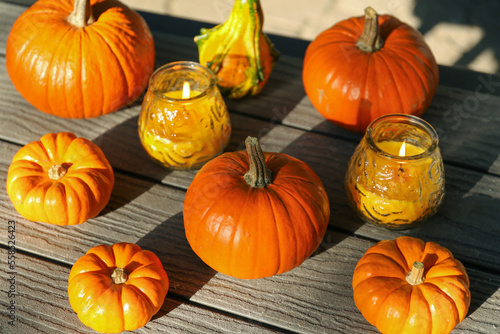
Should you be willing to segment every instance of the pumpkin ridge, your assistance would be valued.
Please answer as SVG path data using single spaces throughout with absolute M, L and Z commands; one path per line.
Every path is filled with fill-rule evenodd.
M 291 219 L 289 212 L 281 198 L 277 192 L 275 192 L 271 189 L 267 189 L 266 195 L 270 204 L 271 209 L 273 216 L 273 221 L 276 221 L 275 217 L 277 216 L 276 213 L 274 202 L 272 198 L 279 200 L 285 210 L 286 210 L 288 219 Z M 276 258 L 278 264 L 277 269 L 273 276 L 280 272 L 282 268 L 281 260 L 282 256 L 281 243 L 281 239 L 279 230 L 277 224 L 274 224 L 276 235 L 278 239 L 277 246 L 277 260 Z M 295 243 L 295 252 L 297 255 L 298 246 L 296 241 Z M 271 191 L 274 194 L 271 197 Z M 295 236 L 295 241 L 296 239 L 296 234 L 294 230 Z
M 418 289 L 419 293 L 422 298 L 420 298 L 420 302 L 424 302 L 426 306 L 427 307 L 421 308 L 420 307 L 419 312 L 422 312 L 422 309 L 425 309 L 429 316 L 429 319 L 432 319 L 432 313 L 430 310 L 430 306 L 428 301 L 425 297 L 421 289 L 420 290 L 420 286 L 416 285 L 418 286 L 413 286 L 412 293 L 411 295 L 413 295 L 413 289 Z M 433 323 L 434 322 L 430 321 L 430 333 L 432 333 Z M 424 283 L 421 284 L 425 284 L 425 281 Z
M 413 91 L 422 91 L 426 92 L 426 91 L 423 79 L 405 57 L 397 57 L 400 58 L 398 62 L 394 62 L 393 66 L 398 66 L 399 69 L 398 74 L 399 76 L 404 75 L 405 77 L 405 82 L 411 85 Z M 390 57 L 396 58 L 399 54 L 393 50 L 387 49 L 386 53 L 390 54 Z M 408 71 L 409 67 L 420 81 L 416 84 L 416 80 L 412 80 L 415 76 L 409 76 Z M 401 61 L 404 61 L 407 67 L 403 67 L 401 64 Z M 402 94 L 399 94 L 400 100 L 403 99 Z
M 92 256 L 93 258 L 94 259 L 99 261 L 102 265 L 103 269 L 106 269 L 106 275 L 110 274 L 112 270 L 110 268 L 116 267 L 116 260 L 113 252 L 112 251 L 111 247 L 107 245 L 102 245 L 91 248 L 88 252 L 87 252 L 85 256 Z M 109 258 L 110 262 L 109 264 L 105 261 L 103 259 L 104 255 L 108 258 Z
M 460 314 L 457 304 L 456 303 L 450 296 L 440 289 L 437 285 L 425 282 L 422 285 L 428 286 L 432 286 L 434 290 L 444 297 L 452 306 L 453 314 L 455 318 L 453 319 L 448 319 L 446 320 L 451 320 L 455 323 L 454 324 L 452 328 L 456 326 L 460 321 L 461 323 Z M 427 302 L 427 296 L 423 293 L 425 289 L 421 289 L 422 293 L 422 295 L 426 298 L 424 298 Z M 434 318 L 432 317 L 432 319 L 430 323 L 432 329 L 433 328 L 434 322 Z
M 431 87 L 431 85 L 425 85 L 426 80 L 423 76 L 423 73 L 420 72 L 416 70 L 414 65 L 406 58 L 408 57 L 402 57 L 398 52 L 398 57 L 400 61 L 404 61 L 419 80 L 423 90 L 429 92 L 430 90 L 425 88 L 427 87 L 425 86 Z M 419 63 L 423 63 L 427 73 L 431 74 L 429 76 L 434 82 L 434 77 L 431 72 L 431 66 L 429 66 L 423 61 L 421 57 L 418 57 L 418 61 Z M 405 51 L 410 53 L 412 57 L 415 57 L 416 55 L 410 51 L 407 50 Z M 402 49 L 406 49 L 403 46 Z
M 280 175 L 278 184 L 281 186 L 282 185 L 286 185 L 287 182 L 282 182 L 281 184 L 281 181 L 288 179 L 291 181 L 297 181 L 309 184 L 310 185 L 317 185 L 309 179 L 303 176 L 293 175 L 289 175 L 285 175 L 284 176 Z M 274 183 L 275 182 L 271 183 L 274 184 Z
M 107 58 L 105 60 L 107 64 L 103 64 L 103 59 L 102 61 L 100 56 L 95 58 L 100 66 L 109 66 L 109 55 L 112 55 L 113 57 L 120 66 L 114 66 L 119 72 L 122 79 L 121 84 L 125 86 L 125 91 L 128 93 L 130 90 L 129 79 L 126 74 L 123 65 L 122 61 L 118 56 L 111 44 L 114 44 L 114 42 L 108 40 L 102 33 L 101 29 L 94 29 L 94 34 L 101 39 L 102 43 L 109 51 Z M 108 101 L 110 94 L 105 92 L 102 105 L 102 109 L 107 109 L 107 106 L 114 101 Z M 103 89 L 107 86 L 101 75 L 101 82 Z M 115 96 L 114 99 L 123 99 L 123 94 L 120 96 Z M 126 66 L 127 70 L 130 70 L 129 66 Z M 130 47 L 126 46 L 124 47 L 127 49 Z M 127 97 L 127 104 L 129 99 Z
M 71 112 L 75 109 L 71 103 L 75 103 L 72 90 L 75 90 L 75 86 L 79 86 L 81 92 L 82 88 L 81 80 L 73 80 L 65 76 L 64 77 L 65 83 L 63 93 L 61 96 L 65 101 L 67 110 Z M 67 49 L 67 55 L 64 64 L 67 65 L 74 65 L 67 61 L 70 54 L 76 50 L 79 51 L 80 60 L 82 55 L 82 38 L 81 34 L 86 33 L 86 29 L 82 29 L 80 34 L 73 31 L 72 41 L 71 45 Z M 78 70 L 81 77 L 83 62 L 80 62 Z M 84 100 L 76 102 L 84 104 Z M 77 37 L 79 41 L 74 41 Z M 78 78 L 78 75 L 74 76 Z
M 85 93 L 84 82 L 83 78 L 85 72 L 84 59 L 84 44 L 85 46 L 84 40 L 91 40 L 87 29 L 83 29 L 83 30 L 80 34 L 80 42 L 78 48 L 80 54 L 78 58 L 82 60 L 79 63 L 79 73 L 78 78 L 81 78 L 75 82 L 78 87 L 79 93 L 80 93 L 78 97 L 79 101 L 77 102 L 81 104 L 81 109 L 85 118 L 89 116 L 88 109 L 88 105 Z M 94 75 L 98 75 L 101 76 L 101 74 L 98 70 Z M 70 116 L 73 117 L 74 115 Z M 96 20 L 97 23 L 97 17 Z
M 282 186 L 280 190 L 285 193 L 298 204 L 303 212 L 304 212 L 312 231 L 314 231 L 316 235 L 310 239 L 315 239 L 320 237 L 323 238 L 319 229 L 321 226 L 315 226 L 314 221 L 316 221 L 315 217 L 310 216 L 314 214 L 314 210 L 311 206 L 311 210 L 307 210 L 308 205 L 300 200 L 298 200 L 303 198 L 300 195 L 297 199 L 288 189 Z M 296 258 L 295 267 L 305 259 L 312 254 L 304 254 L 305 257 L 303 258 L 302 254 L 298 254 L 299 249 L 298 245 L 300 234 L 299 234 L 291 216 L 290 215 L 286 205 L 284 208 L 289 216 L 292 228 L 294 232 L 294 236 L 296 252 L 299 256 L 294 257 Z M 317 211 L 320 212 L 321 217 L 321 221 L 325 220 L 326 216 L 325 218 L 320 207 Z M 314 200 L 310 201 L 316 206 L 318 204 Z M 311 249 L 310 253 L 314 252 L 315 249 Z M 294 207 L 295 211 L 297 208 L 295 205 Z M 327 227 L 328 223 L 327 221 L 326 225 Z M 281 194 L 278 195 L 281 197 Z M 326 233 L 326 227 L 325 230 Z
M 410 286 L 410 290 L 408 298 L 405 303 L 408 303 L 408 307 L 405 307 L 406 311 L 406 314 L 402 317 L 400 318 L 404 319 L 407 318 L 410 310 L 409 304 L 411 300 L 411 296 L 413 295 L 413 286 L 410 285 L 403 279 L 404 283 L 401 284 L 401 285 L 390 292 L 386 294 L 386 298 L 384 300 L 378 307 L 379 312 L 377 312 L 375 325 L 379 330 L 379 320 L 385 321 L 384 317 L 380 317 L 379 315 L 381 311 L 385 308 L 385 305 L 391 295 L 395 293 L 397 290 L 406 289 L 408 285 L 409 286 Z M 406 321 L 403 324 L 402 328 L 403 328 Z
M 411 270 L 411 267 L 409 267 L 407 258 L 400 248 L 397 242 L 396 241 L 392 241 L 394 244 L 396 249 L 399 253 L 401 257 L 404 261 L 405 265 L 404 269 L 407 273 L 408 272 Z
M 330 210 L 329 206 L 326 209 L 326 215 L 324 208 L 319 205 L 317 200 L 313 200 L 311 207 L 308 202 L 301 202 L 304 198 L 300 197 L 300 201 L 299 201 L 304 209 L 308 208 L 312 209 L 310 211 L 306 210 L 309 220 L 310 224 L 313 228 L 316 233 L 316 238 L 320 238 L 323 239 L 324 235 L 329 224 L 330 214 Z M 321 220 L 314 219 L 314 213 L 319 213 Z M 323 197 L 323 192 L 318 191 L 317 194 L 321 197 Z M 315 225 L 313 222 L 316 221 L 321 222 L 321 224 Z M 329 205 L 329 202 L 328 197 L 325 195 L 325 199 Z M 322 233 L 321 230 L 323 224 L 325 224 L 324 230 Z M 314 196 L 310 196 L 315 199 L 319 197 Z
M 46 156 L 47 158 L 47 165 L 49 168 L 53 165 L 58 162 L 59 158 L 58 154 L 57 153 L 58 149 L 57 145 L 58 143 L 58 139 L 56 134 L 51 134 L 44 136 L 39 141 L 40 145 L 37 151 L 41 150 Z
M 385 292 L 385 297 L 383 301 L 381 301 L 383 302 L 378 304 L 377 311 L 373 318 L 378 319 L 382 308 L 388 297 L 398 289 L 399 289 L 408 284 L 404 279 L 393 278 L 389 278 L 391 280 L 398 281 L 399 281 L 400 284 L 389 292 Z M 388 278 L 376 277 L 369 277 L 366 279 L 361 281 L 358 285 L 358 286 L 363 283 L 370 285 L 368 284 L 370 283 L 365 283 L 374 280 L 378 280 L 382 278 L 382 279 L 387 280 Z M 378 328 L 378 327 L 375 320 L 375 323 L 371 323 Z M 380 298 L 377 299 L 380 300 Z
M 84 214 L 82 216 L 90 215 L 94 217 L 105 207 L 99 207 L 99 198 L 103 195 L 101 191 L 99 191 L 99 187 L 95 187 L 98 192 L 97 195 L 83 178 L 77 177 L 71 175 L 66 177 L 65 185 L 73 190 L 74 193 L 78 194 L 79 192 L 75 189 L 75 185 L 71 183 L 76 183 L 80 186 L 85 189 L 86 198 L 89 204 L 89 209 L 85 210 L 83 209 L 81 197 L 78 196 L 73 196 L 71 200 L 77 202 L 78 202 L 78 207 L 80 207 L 80 214 Z M 68 207 L 67 203 L 68 199 L 66 196 L 66 206 Z M 84 194 L 80 193 L 80 196 Z M 79 219 L 75 221 L 80 221 Z M 87 213 L 84 212 L 87 211 Z
M 228 195 L 228 193 L 235 191 L 241 191 L 241 189 L 236 187 L 232 188 L 231 188 L 225 192 L 222 196 L 221 194 L 221 198 L 223 198 Z M 214 207 L 215 206 L 210 206 L 203 214 L 199 220 L 201 221 L 205 219 L 205 218 L 209 211 L 210 213 Z M 197 226 L 200 226 L 200 224 L 197 224 Z M 198 197 L 200 196 L 195 196 Z M 210 175 L 212 175 L 211 173 Z
M 244 195 L 245 200 L 241 207 L 236 224 L 233 224 L 233 227 L 231 237 L 231 241 L 232 247 L 229 247 L 231 253 L 228 255 L 228 259 L 227 263 L 231 263 L 238 260 L 238 258 L 235 259 L 235 251 L 240 250 L 234 246 L 235 241 L 234 237 L 237 231 L 241 230 L 240 226 L 244 223 L 246 215 L 246 210 L 248 206 L 247 204 L 250 200 L 259 195 L 253 193 L 253 191 L 261 191 L 261 189 L 255 189 L 249 186 L 246 190 L 247 195 Z M 217 232 L 213 239 L 216 239 L 220 232 L 220 226 L 219 224 Z M 256 249 L 258 247 L 253 247 Z M 226 202 L 220 201 L 224 203 Z
M 332 42 L 336 42 L 338 36 L 345 36 L 347 39 L 344 43 L 352 44 L 354 47 L 357 40 L 361 34 L 363 30 L 364 26 L 364 20 L 362 24 L 354 18 L 349 18 L 338 22 L 321 32 L 320 35 L 325 35 L 331 38 Z
M 325 31 L 331 40 L 330 39 L 329 43 L 336 43 L 339 36 L 345 37 L 347 39 L 344 41 L 338 41 L 344 43 L 351 44 L 348 46 L 355 48 L 359 50 L 355 45 L 364 28 L 364 21 L 362 25 L 356 21 L 352 19 L 348 19 L 338 23 L 338 26 L 334 29 L 328 29 Z
M 127 71 L 124 69 L 132 70 L 133 66 L 127 61 L 126 57 L 120 58 L 119 55 L 123 54 L 114 50 L 122 48 L 129 51 L 130 45 L 125 44 L 126 37 L 134 44 L 140 43 L 137 35 L 131 33 L 129 29 L 123 29 L 123 25 L 116 24 L 115 21 L 107 22 L 107 24 L 100 25 L 94 30 L 103 38 L 115 57 L 119 60 L 121 70 L 125 78 L 127 78 L 127 84 L 129 83 L 129 79 L 131 79 L 127 77 Z M 112 27 L 120 28 L 124 31 L 120 32 L 125 36 L 117 40 L 109 39 L 109 36 L 113 36 L 113 32 Z M 128 85 L 127 88 L 127 92 L 131 95 L 132 91 Z M 134 24 L 129 21 L 126 28 L 129 28 Z
M 47 75 L 45 87 L 45 98 L 49 107 L 51 114 L 55 114 L 54 110 L 56 110 L 60 107 L 59 104 L 58 98 L 54 99 L 52 96 L 53 88 L 54 86 L 60 88 L 57 84 L 53 85 L 52 82 L 54 68 L 59 68 L 53 65 L 55 61 L 59 62 L 60 57 L 50 56 L 50 62 L 47 68 Z M 52 36 L 51 40 L 58 41 L 56 46 L 50 51 L 54 55 L 58 55 L 62 54 L 61 49 L 65 51 L 66 57 L 69 52 L 70 48 L 66 48 L 67 45 L 72 43 L 65 44 L 63 42 L 71 31 L 70 27 L 65 27 L 60 29 L 64 29 L 63 33 L 58 36 Z M 59 96 L 60 92 L 58 88 L 56 92 L 53 93 Z M 56 77 L 61 70 L 59 69 L 56 73 Z M 47 43 L 43 46 L 46 47 Z M 57 78 L 55 80 L 57 83 Z
M 395 75 L 394 75 L 392 67 L 388 64 L 386 59 L 385 58 L 385 54 L 379 54 L 377 58 L 374 59 L 379 59 L 380 61 L 381 62 L 385 64 L 387 73 L 389 74 L 392 82 L 392 86 L 394 86 L 394 91 L 396 91 L 397 100 L 399 101 L 399 110 L 405 110 L 404 105 L 405 107 L 405 105 L 403 101 L 403 95 L 400 88 L 399 81 L 400 80 L 397 80 Z M 386 82 L 390 80 L 385 80 Z M 404 96 L 405 99 L 407 97 L 405 96 Z M 406 76 L 406 72 L 404 72 L 405 74 Z
M 148 311 L 152 310 L 156 310 L 155 304 L 149 296 L 142 290 L 137 286 L 132 283 L 129 283 L 128 281 L 124 284 L 127 285 L 122 288 L 124 288 L 134 290 L 134 292 L 144 298 L 147 303 L 150 306 Z M 147 279 L 151 280 L 151 278 L 142 277 L 142 279 Z M 157 282 L 157 280 L 153 280 L 156 282 Z M 161 307 L 161 305 L 158 306 Z
M 406 268 L 401 266 L 401 264 L 392 257 L 380 252 L 372 252 L 367 254 L 366 255 L 366 256 L 373 255 L 371 254 L 378 255 L 384 257 L 385 260 L 389 260 L 395 264 L 400 268 L 401 268 L 404 273 L 406 270 Z M 397 278 L 394 276 L 372 276 L 375 277 L 380 277 L 393 278 Z M 404 258 L 401 259 L 403 260 L 405 264 L 406 262 Z M 364 265 L 366 263 L 362 263 L 360 267 Z M 368 260 L 366 264 L 369 264 Z
M 68 200 L 66 186 L 65 182 L 56 180 L 52 184 L 45 194 L 51 190 L 49 189 L 57 187 L 62 189 L 60 195 L 62 200 L 54 200 L 50 203 L 57 203 L 56 206 L 63 206 L 63 210 L 59 209 L 58 212 L 64 212 L 64 221 L 69 225 L 75 225 L 71 222 L 72 218 L 68 217 Z M 44 200 L 44 212 L 51 212 L 52 205 L 47 205 L 44 197 Z M 64 225 L 66 224 L 61 224 L 57 221 L 56 225 Z M 48 216 L 50 221 L 53 221 L 49 215 Z
M 432 64 L 428 64 L 424 59 L 410 50 L 408 50 L 407 46 L 399 46 L 399 52 L 404 49 L 405 55 L 410 55 L 412 60 L 415 57 L 417 57 L 417 62 L 422 64 L 426 71 L 425 73 L 429 74 L 429 78 L 431 78 L 433 82 L 435 78 L 432 72 Z M 426 80 L 425 79 L 424 73 L 420 72 L 415 69 L 415 65 L 411 63 L 407 57 L 402 57 L 401 53 L 394 52 L 398 57 L 400 61 L 404 61 L 413 72 L 417 78 L 419 78 L 421 84 L 424 91 L 430 91 L 429 89 L 425 90 L 426 86 L 429 88 L 433 85 L 425 85 Z M 428 55 L 432 57 L 432 54 Z
M 361 87 L 359 89 L 359 93 L 362 98 L 359 98 L 354 101 L 359 110 L 362 105 L 362 101 L 365 99 L 369 101 L 371 100 L 367 96 L 367 87 L 369 87 L 368 83 L 369 77 L 368 71 L 372 66 L 373 61 L 371 61 L 374 53 L 369 53 L 364 56 L 359 58 L 360 65 L 357 66 L 363 67 L 363 71 L 364 75 L 363 79 L 359 81 Z M 367 110 L 369 111 L 362 114 L 358 114 L 357 117 L 362 117 L 369 118 L 373 117 L 371 116 L 372 110 Z M 357 119 L 355 123 L 360 123 Z M 363 63 L 361 64 L 362 59 Z
M 92 258 L 93 262 L 99 263 L 97 264 L 100 266 L 101 266 L 102 273 L 104 276 L 108 276 L 109 274 L 109 270 L 110 270 L 108 265 L 98 254 L 94 253 L 87 253 L 86 256 L 88 256 Z M 86 273 L 88 273 L 91 271 L 88 271 L 80 273 L 78 275 Z M 92 272 L 99 273 L 98 271 L 94 271 Z
M 212 205 L 202 214 L 201 219 L 190 220 L 188 224 L 195 227 L 188 228 L 191 232 L 186 234 L 193 235 L 199 236 L 201 233 L 198 231 L 204 227 L 200 222 L 205 221 L 209 218 L 204 218 L 210 213 L 215 212 L 219 210 L 218 206 Z M 226 192 L 223 196 L 226 197 L 230 193 L 236 191 L 241 191 L 240 187 L 233 187 Z M 211 234 L 211 240 L 215 240 L 220 232 L 220 223 L 218 226 L 217 232 Z M 231 236 L 231 241 L 234 242 L 234 234 L 237 229 L 237 225 L 233 226 Z M 191 189 L 197 189 L 196 183 L 193 181 L 191 185 L 193 188 Z M 237 219 L 240 220 L 242 215 L 240 214 Z M 193 249 L 198 255 L 198 250 Z M 196 198 L 198 201 L 200 196 L 196 196 Z M 191 240 L 190 242 L 188 238 L 188 242 L 191 244 Z M 227 262 L 230 262 L 230 259 L 228 259 Z M 234 247 L 232 247 L 231 250 L 232 251 Z M 201 245 L 204 247 L 206 245 Z
M 35 72 L 36 63 L 30 60 L 30 66 L 25 70 L 23 70 L 24 66 L 23 67 L 24 62 L 20 58 L 27 58 L 32 59 L 32 55 L 28 57 L 30 51 L 37 47 L 39 42 L 37 41 L 40 39 L 39 35 L 35 36 L 29 36 L 29 39 L 25 39 L 22 43 L 22 48 L 15 50 L 16 54 L 13 61 L 12 58 L 8 56 L 8 52 L 6 50 L 6 63 L 7 65 L 14 61 L 15 66 L 11 72 L 10 70 L 10 66 L 7 66 L 7 70 L 16 88 L 19 83 L 16 79 L 11 73 L 23 73 L 24 75 L 33 77 L 32 73 Z M 17 19 L 16 21 L 12 29 L 17 26 Z M 7 43 L 7 49 L 11 46 Z M 24 16 L 25 17 L 29 17 L 23 14 L 20 18 Z M 15 45 L 13 48 L 17 48 L 19 46 Z M 20 94 L 25 98 L 25 94 Z M 46 70 L 49 67 L 45 67 Z
M 281 182 L 285 179 L 295 180 L 309 185 L 313 185 L 317 188 L 319 188 L 317 183 L 314 182 L 304 176 L 297 177 L 297 172 L 294 176 L 289 174 L 284 176 L 280 175 L 273 170 L 274 179 L 270 186 L 279 186 L 282 190 L 287 192 L 288 195 L 292 197 L 300 203 L 302 208 L 308 207 L 309 205 L 304 206 L 304 204 L 310 204 L 301 201 L 303 198 L 299 196 L 300 200 L 293 195 L 288 188 L 288 182 Z M 291 161 L 294 162 L 293 167 L 296 168 L 300 167 L 303 171 L 308 173 L 318 180 L 321 185 L 321 189 L 324 190 L 324 186 L 322 185 L 321 180 L 317 176 L 312 169 L 299 160 L 294 160 Z M 312 209 L 312 213 L 317 212 L 321 212 L 321 217 L 325 220 L 330 218 L 323 215 L 324 212 L 322 207 L 318 206 L 317 201 L 312 201 L 312 203 L 317 210 Z M 313 223 L 316 219 L 311 219 L 310 213 L 307 214 L 311 223 L 318 234 L 318 236 L 320 235 L 319 231 L 315 228 Z M 312 194 L 315 195 L 317 194 L 323 197 L 323 193 L 319 191 Z M 285 165 L 290 165 L 290 161 L 287 161 Z M 312 198 L 316 198 L 315 196 L 311 196 Z M 328 226 L 328 220 L 327 223 Z
M 28 211 L 32 211 L 30 210 L 33 209 L 33 204 L 30 203 L 30 199 L 33 198 L 40 198 L 40 203 L 45 203 L 45 199 L 47 190 L 49 189 L 53 182 L 49 181 L 45 181 L 30 189 L 30 190 L 26 195 L 24 199 L 24 204 L 22 205 L 26 208 L 29 208 Z M 45 211 L 41 210 L 39 211 L 43 211 L 44 219 L 45 220 L 47 220 L 47 215 Z M 36 212 L 36 207 L 35 210 Z
M 109 277 L 111 281 L 111 286 L 106 290 L 117 290 L 118 298 L 116 298 L 116 302 L 120 303 L 117 309 L 123 310 L 123 291 L 124 285 L 118 284 L 113 283 L 113 282 L 110 276 Z M 119 318 L 121 323 L 121 327 L 124 328 L 125 326 L 125 320 L 124 313 L 122 312 L 118 312 L 119 314 Z M 103 296 L 101 295 L 100 299 Z
M 440 294 L 444 296 L 450 301 L 454 308 L 456 315 L 457 319 L 459 319 L 460 318 L 458 308 L 458 306 L 453 298 L 436 284 L 432 282 L 432 279 L 428 281 L 427 280 L 423 283 L 421 284 L 425 284 L 429 286 L 433 286 L 437 291 Z
M 86 287 L 80 285 L 82 284 L 80 281 L 82 277 L 87 280 L 89 278 L 85 278 L 86 275 L 93 275 L 98 276 L 101 280 L 101 282 L 107 282 L 107 281 L 111 282 L 109 275 L 103 274 L 96 272 L 84 272 L 76 275 L 72 277 L 71 281 L 67 282 L 70 287 L 72 283 L 77 282 L 76 287 L 77 285 L 78 289 L 80 294 L 82 292 L 80 291 Z M 94 306 L 90 301 L 89 297 L 82 308 L 81 304 L 79 311 L 85 313 Z M 101 290 L 99 294 L 95 294 L 96 290 L 93 290 L 94 294 L 91 295 L 93 299 L 99 298 L 103 297 L 101 296 L 108 291 L 110 286 L 109 284 L 106 284 L 106 288 Z
M 43 180 L 43 182 L 47 181 L 46 168 L 34 161 L 27 161 L 30 163 L 28 164 L 25 163 L 24 159 L 20 160 L 13 161 L 9 167 L 12 174 L 10 178 L 11 179 L 11 183 L 16 182 L 24 178 L 35 178 L 39 180 Z M 42 181 L 37 181 L 36 184 L 42 183 Z M 12 184 L 8 184 L 8 187 L 12 187 Z

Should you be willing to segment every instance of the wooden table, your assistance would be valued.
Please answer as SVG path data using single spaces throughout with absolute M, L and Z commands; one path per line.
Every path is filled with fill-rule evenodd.
M 446 174 L 446 194 L 443 207 L 430 221 L 409 231 L 393 232 L 362 223 L 348 206 L 343 186 L 347 163 L 361 137 L 328 123 L 315 111 L 305 93 L 301 82 L 302 58 L 307 42 L 275 36 L 270 36 L 282 54 L 265 89 L 259 96 L 236 101 L 226 100 L 231 113 L 233 132 L 228 151 L 242 149 L 244 139 L 249 135 L 260 137 L 264 150 L 288 153 L 306 162 L 321 178 L 328 192 L 332 213 L 328 231 L 318 251 L 299 267 L 285 274 L 260 280 L 238 280 L 213 271 L 194 254 L 186 240 L 183 228 L 182 209 L 185 192 L 197 171 L 169 171 L 153 163 L 142 148 L 137 135 L 137 124 L 140 102 L 112 114 L 95 119 L 71 120 L 50 116 L 36 110 L 20 96 L 11 83 L 5 68 L 5 43 L 12 24 L 32 1 L 0 1 L 0 183 L 5 185 L 8 166 L 19 148 L 49 132 L 69 131 L 92 140 L 102 148 L 115 170 L 116 184 L 109 204 L 98 217 L 75 227 L 60 227 L 24 220 L 14 209 L 5 191 L 5 186 L 0 187 L 0 274 L 0 333 L 93 333 L 81 323 L 67 301 L 67 279 L 72 264 L 94 245 L 132 242 L 155 252 L 160 258 L 170 278 L 171 287 L 161 311 L 139 333 L 377 333 L 376 329 L 366 322 L 355 306 L 352 296 L 351 279 L 355 265 L 367 249 L 378 241 L 408 235 L 436 242 L 450 249 L 466 266 L 471 282 L 472 303 L 467 317 L 452 333 L 500 333 L 500 96 L 500 77 L 441 66 L 441 84 L 424 118 L 438 130 Z M 143 13 L 154 34 L 157 52 L 157 66 L 176 60 L 197 60 L 197 50 L 192 38 L 202 26 L 210 27 L 214 25 Z M 8 223 L 15 222 L 15 267 L 12 274 L 8 266 Z M 8 305 L 15 299 L 15 326 L 7 325 Z M 15 297 L 8 298 L 10 276 L 15 277 Z

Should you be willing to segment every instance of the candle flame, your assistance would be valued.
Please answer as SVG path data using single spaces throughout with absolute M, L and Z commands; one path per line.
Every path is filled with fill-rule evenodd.
M 190 86 L 188 82 L 184 82 L 183 85 L 182 98 L 185 99 L 189 98 L 190 96 Z
M 405 145 L 406 147 L 405 143 L 406 141 L 404 140 L 402 144 L 399 152 L 399 156 L 403 156 L 404 158 L 405 154 Z

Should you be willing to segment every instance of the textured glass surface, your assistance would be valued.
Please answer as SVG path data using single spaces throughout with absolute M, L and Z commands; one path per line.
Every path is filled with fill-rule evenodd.
M 150 156 L 159 163 L 171 169 L 197 169 L 207 161 L 222 153 L 229 140 L 231 132 L 230 118 L 224 101 L 215 84 L 215 79 L 209 70 L 196 63 L 190 62 L 177 62 L 165 66 L 157 70 L 153 75 L 142 105 L 139 121 L 139 135 L 143 146 Z M 181 97 L 184 83 L 188 83 L 190 88 L 190 95 L 186 98 Z
M 363 220 L 371 223 L 391 229 L 404 229 L 412 227 L 436 213 L 444 197 L 444 168 L 437 141 L 437 135 L 430 125 L 417 117 L 405 115 L 394 115 L 383 117 L 373 122 L 358 146 L 350 160 L 345 182 L 347 196 L 353 208 Z M 406 156 L 400 156 L 400 149 L 404 142 Z

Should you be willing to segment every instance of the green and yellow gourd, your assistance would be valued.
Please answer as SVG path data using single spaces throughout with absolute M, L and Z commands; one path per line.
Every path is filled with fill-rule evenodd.
M 221 92 L 231 98 L 241 98 L 247 95 L 255 95 L 259 93 L 266 83 L 279 54 L 270 40 L 262 31 L 263 21 L 263 12 L 259 0 L 236 0 L 227 21 L 210 29 L 205 28 L 201 29 L 201 34 L 194 38 L 199 50 L 199 60 L 201 64 L 210 68 L 217 78 L 217 83 Z

